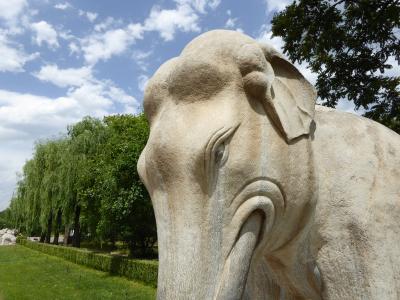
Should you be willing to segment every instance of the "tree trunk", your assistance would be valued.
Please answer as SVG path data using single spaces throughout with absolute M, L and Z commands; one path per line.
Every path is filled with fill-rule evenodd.
M 59 234 L 61 226 L 62 217 L 62 213 L 61 209 L 58 209 L 56 221 L 56 224 L 54 238 L 53 244 L 58 245 L 59 243 Z
M 46 236 L 45 242 L 48 243 L 50 243 L 52 230 L 53 216 L 53 212 L 51 209 L 50 214 L 48 220 Z
M 114 233 L 112 233 L 110 237 L 110 239 L 112 246 L 113 251 L 116 247 L 116 239 Z
M 136 249 L 135 244 L 134 242 L 128 242 L 129 256 L 130 257 L 135 257 L 136 255 L 135 256 L 136 252 L 135 254 L 136 250 L 135 252 Z
M 70 229 L 70 225 L 68 224 L 65 225 L 64 236 L 64 242 L 63 240 L 64 246 L 65 246 L 69 245 L 68 244 Z
M 46 232 L 42 231 L 41 234 L 39 242 L 42 243 L 44 243 L 46 235 Z
M 140 242 L 141 246 L 141 254 L 142 258 L 145 258 L 147 254 L 147 246 L 145 240 L 145 238 L 142 238 Z
M 80 223 L 79 221 L 80 217 L 80 213 L 81 209 L 79 205 L 77 205 L 75 210 L 74 227 L 73 246 L 79 248 L 80 246 Z

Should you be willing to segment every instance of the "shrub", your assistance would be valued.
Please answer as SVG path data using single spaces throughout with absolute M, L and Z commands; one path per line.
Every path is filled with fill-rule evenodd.
M 54 256 L 60 257 L 72 262 L 102 271 L 107 272 L 113 275 L 117 275 L 124 276 L 130 279 L 141 281 L 156 288 L 157 284 L 158 264 L 156 261 L 139 260 L 129 259 L 124 257 L 105 254 L 99 254 L 89 250 L 60 246 L 29 241 L 23 238 L 18 238 L 17 241 L 20 244 L 32 249 Z

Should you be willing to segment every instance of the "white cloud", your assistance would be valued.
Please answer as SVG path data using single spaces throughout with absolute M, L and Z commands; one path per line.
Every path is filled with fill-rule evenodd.
M 111 28 L 112 26 L 121 25 L 120 22 L 116 21 L 115 19 L 111 17 L 107 17 L 104 22 L 99 23 L 94 26 L 94 30 L 100 32 L 105 31 Z
M 294 65 L 296 66 L 296 67 L 300 72 L 311 84 L 315 85 L 317 80 L 317 75 L 316 73 L 311 71 L 308 66 L 307 63 L 303 62 L 305 63 L 300 64 L 296 62 Z
M 25 0 L 4 0 L 0 1 L 0 18 L 1 18 L 9 22 L 14 22 L 19 15 L 21 14 L 25 7 L 27 7 L 27 1 Z
M 74 118 L 78 117 L 74 111 L 77 106 L 77 102 L 65 97 L 61 97 L 56 99 L 29 94 L 20 93 L 4 90 L 0 90 L 0 127 L 17 130 L 27 134 L 36 136 L 43 126 L 44 127 L 48 128 L 49 125 L 59 127 L 55 121 L 66 118 L 69 120 L 73 120 Z
M 94 22 L 98 15 L 97 13 L 91 12 L 86 12 L 86 16 L 90 22 Z
M 76 39 L 76 38 L 73 34 L 72 35 L 70 30 L 62 30 L 57 32 L 59 38 L 60 37 L 62 39 L 69 41 L 69 40 Z
M 241 33 L 244 33 L 244 30 L 242 28 L 238 27 L 237 28 L 237 24 L 238 18 L 233 18 L 231 17 L 232 13 L 231 10 L 227 10 L 226 12 L 229 17 L 227 21 L 226 22 L 224 27 L 229 29 L 233 29 Z
M 207 1 L 209 7 L 214 10 L 220 5 L 221 1 L 222 0 L 213 0 L 211 1 Z
M 202 13 L 206 13 L 206 9 L 209 8 L 213 10 L 214 10 L 220 5 L 221 1 L 222 0 L 175 0 L 176 3 L 178 3 L 178 5 L 190 5 L 194 9 L 199 12 Z
M 54 29 L 51 24 L 50 24 L 45 21 L 41 21 L 36 23 L 31 24 L 32 31 L 33 30 L 36 34 L 35 41 L 37 45 L 41 46 L 43 42 L 44 43 L 47 43 L 49 47 L 54 49 L 59 47 L 59 45 L 57 37 L 57 33 Z
M 39 72 L 34 73 L 34 76 L 43 81 L 48 82 L 60 87 L 67 87 L 68 91 L 66 97 L 72 99 L 81 105 L 80 111 L 83 108 L 88 108 L 91 114 L 100 115 L 106 111 L 110 111 L 114 105 L 118 103 L 123 105 L 126 109 L 131 107 L 138 108 L 138 101 L 133 97 L 128 95 L 121 89 L 115 86 L 113 82 L 109 80 L 101 80 L 94 78 L 91 67 L 86 66 L 79 68 L 73 68 L 61 69 L 56 65 L 46 65 L 41 68 Z
M 54 6 L 55 9 L 64 10 L 65 10 L 69 9 L 73 7 L 69 2 L 65 2 L 63 3 L 59 3 L 55 5 Z
M 143 74 L 138 77 L 138 87 L 141 92 L 144 92 L 145 89 L 149 79 L 150 78 L 146 75 Z
M 112 56 L 121 54 L 126 51 L 126 49 L 138 39 L 143 39 L 143 27 L 138 23 L 136 24 L 129 24 L 126 28 L 120 29 L 109 30 L 103 33 L 95 33 L 81 40 L 82 50 L 84 53 L 85 60 L 90 64 L 94 64 L 101 60 L 108 60 Z
M 57 65 L 46 65 L 41 68 L 39 72 L 35 73 L 34 72 L 34 76 L 43 81 L 50 82 L 60 87 L 76 86 L 80 86 L 92 78 L 92 71 L 90 67 L 75 68 L 59 69 Z
M 98 14 L 94 12 L 85 11 L 81 10 L 78 11 L 80 17 L 81 16 L 85 16 L 90 22 L 94 22 L 98 16 Z
M 268 12 L 279 11 L 283 10 L 287 5 L 288 5 L 295 1 L 293 0 L 265 0 L 266 5 L 267 9 Z
M 184 32 L 199 32 L 200 28 L 198 24 L 199 18 L 197 14 L 193 10 L 190 6 L 184 3 L 185 4 L 179 4 L 176 9 L 162 9 L 158 6 L 154 6 L 151 11 L 149 17 L 145 20 L 144 25 L 145 30 L 150 31 L 155 31 L 159 32 L 160 36 L 166 41 L 170 41 L 174 39 L 175 33 L 178 29 Z
M 214 9 L 220 4 L 220 0 L 215 0 L 211 1 L 201 0 L 192 1 L 186 0 L 176 0 L 176 7 L 173 9 L 163 9 L 158 6 L 153 6 L 148 17 L 141 23 L 130 24 L 124 27 L 121 25 L 121 21 L 109 17 L 104 21 L 94 26 L 94 33 L 80 40 L 81 50 L 84 54 L 85 61 L 93 66 L 99 61 L 106 61 L 115 55 L 120 55 L 126 51 L 130 45 L 134 44 L 139 39 L 143 39 L 143 33 L 153 31 L 158 32 L 165 42 L 173 40 L 177 31 L 190 32 L 199 32 L 201 29 L 199 25 L 199 16 L 196 12 L 205 13 L 207 8 Z M 79 53 L 75 44 L 70 44 L 70 49 L 71 53 Z M 79 15 L 85 15 L 88 13 L 80 9 Z M 145 71 L 145 66 L 140 67 Z
M 225 24 L 225 28 L 234 28 L 236 24 L 237 20 L 237 18 L 228 18 L 228 19 Z
M 23 33 L 25 25 L 29 23 L 29 19 L 37 12 L 33 9 L 28 9 L 28 2 L 25 0 L 0 0 L 0 21 L 3 21 L 0 30 L 6 31 L 8 35 L 17 35 Z
M 0 64 L 0 72 L 7 72 L 5 71 L 14 72 L 22 72 L 24 67 L 25 63 L 38 57 L 38 53 L 31 54 L 27 54 L 20 45 L 11 42 L 6 35 L 0 32 L 0 51 L 1 55 Z
M 256 38 L 257 41 L 271 45 L 278 51 L 282 53 L 283 51 L 284 42 L 283 41 L 281 37 L 272 37 L 272 32 L 267 26 L 263 25 L 260 30 L 260 34 Z
M 80 49 L 78 45 L 74 42 L 71 42 L 68 46 L 68 47 L 70 51 L 70 55 L 74 54 L 78 54 L 80 53 Z
M 15 41 L 15 37 L 24 33 L 26 26 L 29 26 L 30 18 L 35 14 L 35 10 L 32 9 L 28 10 L 28 2 L 25 0 L 0 0 L 0 56 L 1 54 L 0 63 L 0 72 L 24 72 L 24 65 L 28 62 L 38 57 L 40 53 L 34 53 L 30 54 L 25 52 L 24 48 L 20 43 Z
M 114 86 L 111 84 L 108 89 L 107 91 L 106 89 L 105 95 L 110 98 L 113 99 L 123 105 L 124 109 L 124 113 L 138 114 L 139 105 L 138 101 L 133 97 L 129 95 L 123 90 L 119 88 Z
M 90 114 L 93 115 L 98 116 L 106 114 L 108 110 L 110 110 L 113 103 L 112 99 L 105 97 L 104 92 L 104 86 L 100 84 L 87 83 L 75 89 L 71 89 L 68 93 L 68 96 L 78 102 L 82 111 L 90 111 Z
M 142 71 L 147 71 L 149 63 L 148 57 L 149 58 L 153 53 L 153 51 L 152 50 L 148 51 L 134 50 L 136 51 L 133 51 L 132 57 L 135 63 L 140 67 Z

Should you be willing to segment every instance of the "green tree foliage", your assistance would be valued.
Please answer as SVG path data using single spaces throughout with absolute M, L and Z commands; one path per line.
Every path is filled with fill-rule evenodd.
M 0 212 L 0 229 L 7 228 L 11 228 L 12 226 L 12 224 L 10 214 L 10 210 L 9 208 L 5 210 Z
M 117 115 L 107 117 L 103 120 L 87 117 L 73 126 L 69 126 L 67 135 L 61 138 L 38 142 L 35 146 L 33 158 L 26 163 L 9 208 L 10 220 L 21 231 L 29 235 L 40 234 L 42 241 L 50 243 L 50 237 L 54 232 L 54 243 L 58 243 L 59 232 L 63 229 L 73 229 L 73 245 L 79 247 L 81 238 L 99 242 L 121 240 L 127 243 L 133 255 L 148 256 L 156 240 L 156 227 L 150 198 L 139 178 L 136 167 L 139 156 L 145 145 L 149 134 L 149 128 L 144 116 Z
M 345 98 L 354 101 L 356 108 L 362 107 L 366 109 L 365 115 L 387 126 L 400 133 L 400 77 L 384 75 L 385 71 L 392 68 L 395 59 L 399 64 L 400 56 L 400 44 L 399 40 L 400 32 L 400 0 L 299 0 L 286 7 L 283 11 L 275 15 L 272 21 L 272 31 L 274 36 L 280 36 L 285 43 L 284 51 L 292 61 L 307 62 L 312 70 L 318 74 L 316 86 L 319 97 L 324 100 L 324 105 L 335 107 L 339 99 Z
M 129 241 L 131 252 L 138 251 L 135 249 L 140 249 L 140 256 L 146 256 L 156 240 L 156 230 L 150 198 L 137 173 L 137 162 L 147 140 L 149 132 L 148 123 L 143 115 L 133 118 L 127 115 L 123 116 L 114 116 L 106 117 L 104 121 L 108 130 L 108 141 L 104 148 L 103 154 L 101 160 L 103 164 L 102 169 L 102 176 L 98 186 L 98 193 L 102 195 L 101 211 L 104 218 L 102 218 L 98 230 L 100 236 L 108 237 L 114 241 L 118 232 L 123 240 Z

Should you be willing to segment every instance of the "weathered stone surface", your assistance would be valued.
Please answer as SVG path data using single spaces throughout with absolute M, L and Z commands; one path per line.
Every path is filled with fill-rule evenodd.
M 0 245 L 12 245 L 16 243 L 16 237 L 17 231 L 13 229 L 9 229 L 5 228 L 7 229 L 1 229 L 0 232 Z
M 150 81 L 145 92 L 144 108 L 151 125 L 149 140 L 139 160 L 138 170 L 152 198 L 157 222 L 159 253 L 158 299 L 400 299 L 400 136 L 375 122 L 350 114 L 315 106 L 316 92 L 291 63 L 269 46 L 265 46 L 238 32 L 218 30 L 203 34 L 187 45 L 180 56 L 163 64 Z

